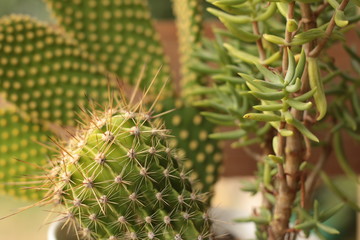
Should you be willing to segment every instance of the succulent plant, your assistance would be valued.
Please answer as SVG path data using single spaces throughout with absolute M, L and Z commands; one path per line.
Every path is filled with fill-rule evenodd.
M 79 112 L 79 107 L 88 108 L 92 99 L 101 105 L 108 101 L 108 87 L 116 84 L 111 82 L 110 77 L 104 68 L 94 63 L 89 54 L 81 50 L 74 39 L 66 38 L 60 30 L 39 22 L 29 17 L 20 15 L 11 15 L 0 20 L 0 37 L 2 46 L 0 50 L 2 55 L 0 72 L 2 93 L 6 101 L 15 104 L 20 110 L 29 115 L 33 123 L 49 122 L 64 126 L 76 126 L 76 113 Z
M 108 70 L 118 75 L 122 81 L 132 84 L 138 79 L 138 75 L 142 68 L 146 66 L 144 75 L 141 84 L 143 88 L 147 87 L 153 77 L 157 74 L 157 79 L 152 89 L 160 89 L 170 74 L 170 70 L 164 57 L 164 53 L 159 40 L 159 36 L 154 29 L 151 19 L 151 16 L 146 1 L 136 0 L 129 1 L 123 0 L 111 0 L 99 1 L 93 0 L 87 1 L 83 0 L 69 1 L 45 0 L 58 23 L 72 39 L 77 39 L 80 51 L 89 53 L 93 61 L 100 63 Z M 171 94 L 171 84 L 166 86 Z M 161 67 L 161 72 L 157 73 Z
M 180 48 L 179 48 L 181 68 L 181 80 L 180 82 L 184 97 L 188 99 L 188 90 L 195 86 L 202 84 L 202 79 L 200 75 L 195 71 L 191 68 L 192 64 L 192 60 L 194 56 L 196 49 L 202 46 L 202 28 L 203 18 L 202 13 L 203 9 L 202 5 L 202 1 L 196 0 L 188 0 L 182 1 L 172 0 L 173 4 L 174 14 L 176 17 L 176 22 Z
M 353 92 L 358 92 L 359 77 L 354 77 L 335 66 L 334 62 L 325 50 L 336 42 L 343 39 L 342 34 L 355 26 L 359 18 L 356 14 L 355 5 L 360 5 L 359 1 L 256 1 L 208 0 L 214 7 L 206 9 L 221 21 L 225 27 L 215 29 L 215 40 L 204 41 L 203 48 L 194 54 L 197 58 L 192 68 L 200 74 L 213 79 L 215 85 L 192 89 L 193 94 L 207 96 L 194 104 L 212 109 L 202 113 L 208 120 L 224 126 L 232 126 L 236 128 L 226 132 L 213 133 L 210 137 L 220 139 L 234 139 L 233 147 L 244 147 L 257 144 L 262 148 L 262 154 L 249 153 L 259 162 L 255 183 L 248 183 L 243 189 L 252 193 L 261 193 L 263 197 L 263 204 L 253 216 L 237 221 L 255 223 L 257 227 L 256 235 L 257 239 L 295 239 L 301 231 L 308 237 L 312 229 L 323 240 L 323 233 L 332 234 L 339 233 L 336 229 L 323 225 L 326 218 L 340 210 L 337 205 L 324 212 L 319 212 L 316 202 L 311 198 L 316 180 L 321 177 L 324 183 L 355 210 L 360 208 L 333 184 L 323 168 L 333 146 L 340 166 L 351 179 L 358 181 L 346 158 L 341 139 L 341 132 L 347 132 L 358 140 L 358 106 L 358 99 Z M 321 146 L 323 153 L 315 166 L 308 162 L 315 146 Z M 351 49 L 347 48 L 356 66 L 358 56 Z M 319 128 L 332 129 L 323 135 L 318 134 Z M 290 217 L 297 218 L 294 227 L 290 222 Z M 312 217 L 308 211 L 317 212 Z
M 165 79 L 169 77 L 169 68 L 159 41 L 159 37 L 153 27 L 147 4 L 142 1 L 76 1 L 62 2 L 48 0 L 48 5 L 60 25 L 54 26 L 40 22 L 35 19 L 17 14 L 0 19 L 0 33 L 1 51 L 0 81 L 1 91 L 6 101 L 18 106 L 18 111 L 30 117 L 31 124 L 55 125 L 59 127 L 77 126 L 78 116 L 83 110 L 96 105 L 100 109 L 109 99 L 109 94 L 113 94 L 117 85 L 130 86 L 135 84 L 133 80 L 141 77 L 140 88 L 147 89 L 155 76 L 149 95 L 157 95 L 161 88 L 165 88 L 161 96 L 163 102 L 158 104 L 169 108 L 159 110 L 163 112 L 177 107 L 173 103 L 175 98 L 177 102 L 184 102 L 183 98 L 174 94 L 171 83 L 165 84 Z M 202 190 L 209 191 L 219 175 L 216 167 L 212 171 L 212 176 L 203 174 L 204 164 L 208 163 L 213 164 L 213 157 L 206 153 L 205 160 L 191 164 L 193 173 L 191 177 L 199 176 L 201 181 L 207 177 L 208 181 L 197 186 L 203 186 Z M 181 121 L 187 123 L 186 128 L 195 130 L 192 132 L 211 132 L 215 125 L 197 125 L 190 121 Z M 198 145 L 203 148 L 212 144 L 219 160 L 220 151 L 215 140 L 203 139 Z M 181 141 L 180 147 L 185 151 L 188 159 L 196 159 L 196 155 L 185 141 Z M 188 107 L 192 115 L 196 115 L 198 111 L 186 104 L 181 113 L 173 113 L 176 118 L 188 118 L 185 114 Z M 199 136 L 190 134 L 185 140 L 189 142 L 198 141 Z M 174 135 L 181 132 L 177 125 L 172 125 Z M 31 163 L 39 163 L 42 159 L 31 159 Z M 58 135 L 50 131 L 41 133 L 47 135 Z M 166 121 L 172 122 L 171 114 L 166 117 Z M 36 172 L 27 171 L 27 175 L 36 175 Z M 13 157 L 21 158 L 19 151 Z M 25 122 L 21 117 L 19 121 Z
M 14 196 L 20 196 L 26 200 L 37 200 L 42 198 L 41 191 L 34 191 L 34 188 L 38 187 L 37 183 L 38 179 L 34 179 L 32 176 L 26 175 L 30 172 L 34 174 L 36 173 L 40 174 L 42 172 L 39 166 L 47 164 L 48 149 L 38 143 L 49 141 L 49 136 L 52 136 L 47 126 L 32 123 L 29 117 L 25 116 L 21 116 L 14 106 L 8 106 L 5 108 L 0 108 L 0 125 L 1 129 L 0 140 L 0 165 L 2 170 L 0 174 L 0 181 L 7 184 L 0 184 L 0 192 L 3 193 Z M 28 188 L 20 187 L 23 182 L 27 182 L 26 187 Z M 31 164 L 26 164 L 23 162 L 31 162 Z
M 154 123 L 156 116 L 152 116 L 148 113 L 119 107 L 114 109 L 108 109 L 105 113 L 99 114 L 92 113 L 91 119 L 85 118 L 87 123 L 65 146 L 55 161 L 48 175 L 48 183 L 52 187 L 47 196 L 62 206 L 65 221 L 79 227 L 84 239 L 211 239 L 209 216 L 203 202 L 205 196 L 193 190 L 180 160 L 177 156 L 176 150 L 170 147 L 168 131 L 163 125 Z
M 85 125 L 61 151 L 47 175 L 50 189 L 44 201 L 54 201 L 62 208 L 63 218 L 80 230 L 84 238 L 97 239 L 211 239 L 209 219 L 206 206 L 209 202 L 198 190 L 210 191 L 219 174 L 221 155 L 217 140 L 233 139 L 232 147 L 246 147 L 257 143 L 263 151 L 259 154 L 248 151 L 258 162 L 256 183 L 248 183 L 243 189 L 252 193 L 261 193 L 264 205 L 254 211 L 253 216 L 236 221 L 256 223 L 256 239 L 261 240 L 296 239 L 301 232 L 307 237 L 313 230 L 321 239 L 325 234 L 337 234 L 338 230 L 326 225 L 326 220 L 340 210 L 341 204 L 320 212 L 318 201 L 311 199 L 317 179 L 321 178 L 328 188 L 356 211 L 360 208 L 329 177 L 322 169 L 333 147 L 339 164 L 350 180 L 359 181 L 348 162 L 342 139 L 344 132 L 359 141 L 360 103 L 358 95 L 360 78 L 339 69 L 324 50 L 342 39 L 345 32 L 355 26 L 359 19 L 352 6 L 360 6 L 359 0 L 309 0 L 283 1 L 207 0 L 216 7 L 207 9 L 225 25 L 215 30 L 215 39 L 206 40 L 201 37 L 202 12 L 200 0 L 174 0 L 173 4 L 178 26 L 181 57 L 181 93 L 165 82 L 170 71 L 151 21 L 146 2 L 138 0 L 71 0 L 64 1 L 46 0 L 61 28 L 49 26 L 23 16 L 11 16 L 0 21 L 0 85 L 7 101 L 16 108 L 2 111 L 1 130 L 1 164 L 6 166 L 0 176 L 7 183 L 24 170 L 31 175 L 35 169 L 14 168 L 10 159 L 30 156 L 28 161 L 38 165 L 46 151 L 29 140 L 44 142 L 47 135 L 53 137 L 52 124 L 75 126 L 78 113 L 91 108 L 95 111 L 84 119 Z M 138 107 L 125 107 L 123 103 L 102 113 L 115 84 L 128 84 L 144 90 L 151 98 L 141 101 Z M 309 162 L 313 147 L 321 146 L 323 154 L 315 165 Z M 360 60 L 355 51 L 345 46 L 357 74 Z M 232 126 L 227 132 L 213 132 L 216 126 Z M 5 184 L 6 192 L 20 194 L 9 184 Z M 20 147 L 11 140 L 24 145 L 15 156 L 13 152 Z M 321 128 L 331 129 L 323 135 L 317 133 Z M 137 109 L 145 109 L 150 105 L 151 111 L 145 112 Z M 291 225 L 291 217 L 297 220 Z
M 163 101 L 157 105 L 158 111 L 161 109 L 177 109 L 161 117 L 172 135 L 177 136 L 169 140 L 170 144 L 178 149 L 178 153 L 181 158 L 184 158 L 184 169 L 189 173 L 189 177 L 194 183 L 194 188 L 202 191 L 203 192 L 213 192 L 214 186 L 222 171 L 222 149 L 219 142 L 217 140 L 209 139 L 209 131 L 217 126 L 216 125 L 208 121 L 200 114 L 198 108 L 187 106 L 186 101 L 174 100 L 168 99 L 167 101 Z

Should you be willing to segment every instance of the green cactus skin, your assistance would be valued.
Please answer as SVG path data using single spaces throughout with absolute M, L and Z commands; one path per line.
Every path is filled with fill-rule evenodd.
M 14 15 L 0 19 L 0 88 L 7 100 L 17 105 L 19 109 L 31 116 L 33 122 L 47 121 L 63 125 L 74 126 L 79 107 L 88 108 L 91 99 L 100 104 L 108 101 L 109 81 L 104 67 L 93 63 L 89 54 L 80 50 L 75 41 L 65 37 L 57 30 L 28 17 L 19 15 Z
M 45 126 L 31 123 L 29 118 L 25 116 L 21 116 L 14 107 L 8 107 L 4 108 L 0 108 L 0 188 L 0 193 L 20 197 L 25 200 L 38 200 L 41 196 L 42 191 L 36 191 L 28 188 L 39 186 L 31 182 L 36 180 L 27 175 L 29 172 L 34 173 L 42 171 L 34 165 L 43 166 L 47 164 L 46 157 L 48 153 L 47 148 L 42 147 L 38 142 L 47 142 L 51 134 Z M 18 159 L 32 164 L 21 163 L 16 159 Z
M 161 112 L 164 109 L 174 109 L 174 111 L 167 114 L 162 117 L 168 129 L 171 129 L 171 134 L 177 137 L 169 140 L 171 146 L 176 147 L 181 158 L 184 158 L 184 167 L 187 172 L 190 172 L 190 178 L 195 188 L 203 192 L 212 192 L 214 185 L 218 179 L 222 171 L 222 154 L 219 142 L 208 138 L 208 135 L 214 131 L 215 125 L 207 121 L 200 114 L 199 110 L 191 106 L 187 106 L 185 102 L 178 99 L 167 99 L 158 104 L 157 105 L 157 111 Z
M 181 84 L 184 95 L 188 98 L 186 90 L 189 88 L 191 89 L 194 85 L 200 84 L 201 79 L 197 73 L 191 69 L 192 62 L 194 52 L 201 46 L 202 28 L 202 1 L 196 0 L 172 0 L 173 4 L 173 10 L 176 17 L 176 23 L 178 31 L 179 43 L 180 48 L 179 48 L 181 68 Z
M 118 110 L 111 110 L 100 116 L 92 118 L 92 124 L 79 133 L 65 148 L 57 161 L 50 180 L 50 185 L 56 183 L 49 196 L 57 203 L 65 207 L 65 220 L 80 225 L 80 231 L 86 239 L 161 239 L 168 240 L 181 239 L 185 240 L 202 239 L 210 239 L 210 224 L 202 196 L 193 190 L 186 174 L 181 169 L 181 165 L 173 154 L 175 150 L 169 147 L 168 141 L 167 130 L 152 123 L 151 116 L 146 113 Z
M 93 0 L 45 0 L 57 21 L 73 38 L 79 41 L 81 50 L 88 52 L 95 61 L 104 64 L 107 70 L 116 74 L 125 82 L 134 85 L 139 76 L 140 71 L 145 65 L 145 71 L 142 83 L 142 88 L 148 88 L 150 82 L 160 68 L 162 68 L 153 87 L 155 89 L 160 89 L 169 76 L 170 69 L 167 62 L 164 57 L 164 53 L 159 41 L 159 37 L 152 24 L 150 11 L 147 5 L 147 1 L 139 0 L 103 0 L 99 1 Z M 171 93 L 169 84 L 168 91 Z
M 102 65 L 95 65 L 92 61 L 91 56 L 80 50 L 76 40 L 71 40 L 52 28 L 25 16 L 14 15 L 0 20 L 0 43 L 4 46 L 0 48 L 0 52 L 5 53 L 11 51 L 14 55 L 4 54 L 1 60 L 0 72 L 1 78 L 0 83 L 7 99 L 18 105 L 20 109 L 31 117 L 31 121 L 36 124 L 46 122 L 72 126 L 76 125 L 76 117 L 79 110 L 78 104 L 84 108 L 89 105 L 88 95 L 101 105 L 108 101 L 108 88 L 109 80 L 105 78 L 106 71 Z M 197 125 L 191 122 L 193 117 L 189 117 L 189 121 L 183 121 L 181 125 L 171 123 L 178 120 L 172 120 L 173 114 L 175 118 L 189 114 L 184 106 L 180 111 L 165 116 L 166 121 L 173 130 L 173 134 L 177 136 L 182 133 L 184 138 L 184 132 L 182 128 L 188 129 L 195 125 L 195 130 L 190 132 L 197 134 L 180 142 L 181 153 L 187 157 L 185 166 L 187 170 L 192 170 L 191 177 L 192 181 L 198 176 L 201 181 L 196 184 L 199 189 L 210 192 L 212 183 L 217 179 L 220 156 L 214 141 L 206 140 L 206 134 L 213 126 Z M 169 97 L 165 102 L 163 111 L 176 107 Z M 200 165 L 192 164 L 192 159 L 200 159 Z M 210 156 L 213 148 L 216 153 L 215 157 Z M 38 49 L 30 46 L 43 46 Z M 27 174 L 34 175 L 30 170 Z M 201 116 L 195 118 L 201 121 Z M 200 150 L 198 155 L 194 150 Z M 190 106 L 189 111 L 194 112 Z M 195 112 L 191 114 L 195 117 Z M 215 174 L 211 174 L 214 170 Z M 195 168 L 190 167 L 195 165 Z

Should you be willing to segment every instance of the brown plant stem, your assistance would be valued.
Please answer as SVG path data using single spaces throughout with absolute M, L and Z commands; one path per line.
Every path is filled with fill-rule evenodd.
M 282 240 L 290 237 L 287 233 L 289 226 L 289 220 L 291 216 L 293 204 L 297 193 L 299 189 L 299 185 L 301 173 L 299 169 L 300 165 L 304 160 L 304 154 L 305 149 L 304 138 L 300 132 L 292 125 L 288 125 L 287 128 L 293 132 L 293 136 L 287 137 L 286 143 L 284 137 L 279 135 L 279 143 L 278 156 L 285 156 L 285 162 L 284 167 L 282 164 L 278 164 L 278 191 L 273 213 L 273 219 L 270 224 L 269 235 L 269 240 Z M 306 31 L 316 26 L 311 8 L 308 4 L 301 4 L 302 16 L 302 20 L 304 23 L 304 29 Z M 293 109 L 292 114 L 294 118 L 302 120 L 302 112 Z M 288 17 L 293 17 L 294 6 L 290 2 Z M 287 57 L 283 57 L 283 72 L 287 67 Z M 312 43 L 308 43 L 305 49 L 307 53 L 312 47 Z M 304 71 L 302 78 L 306 81 L 308 81 L 306 72 Z M 291 33 L 285 35 L 291 42 Z M 301 91 L 305 90 L 303 84 Z M 285 146 L 285 151 L 283 151 L 283 146 Z
M 300 174 L 299 167 L 303 161 L 304 154 L 303 156 L 304 149 L 303 138 L 302 134 L 298 132 L 296 128 L 290 125 L 289 124 L 288 129 L 294 132 L 293 136 L 288 137 L 286 143 L 285 151 L 286 161 L 283 170 L 281 165 L 279 169 L 279 184 L 278 193 L 276 197 L 276 203 L 274 207 L 273 219 L 270 225 L 273 238 L 270 240 L 280 240 L 284 239 L 284 237 L 289 227 L 289 220 L 291 215 L 293 202 L 294 202 L 299 185 Z M 281 175 L 286 175 L 285 179 L 282 179 Z M 284 173 L 280 172 L 284 171 Z
M 262 38 L 259 38 L 256 42 L 258 50 L 259 56 L 261 61 L 264 61 L 266 59 L 266 55 L 265 50 L 262 43 Z M 259 26 L 258 27 L 258 22 L 254 21 L 255 22 L 252 22 L 253 33 L 257 35 L 260 35 Z
M 325 32 L 325 36 L 324 37 L 320 42 L 309 54 L 310 57 L 315 57 L 319 56 L 319 55 L 325 46 L 333 31 L 336 25 L 335 22 L 335 13 L 334 13 L 329 23 Z M 338 10 L 343 11 L 348 4 L 350 0 L 343 0 L 339 6 Z

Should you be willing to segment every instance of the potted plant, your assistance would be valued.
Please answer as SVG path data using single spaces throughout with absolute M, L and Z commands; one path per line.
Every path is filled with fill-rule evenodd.
M 211 239 L 209 216 L 206 209 L 209 202 L 199 191 L 211 191 L 221 166 L 217 140 L 235 139 L 231 146 L 247 149 L 251 145 L 259 145 L 263 151 L 259 153 L 251 153 L 258 161 L 256 180 L 244 186 L 244 190 L 263 195 L 262 205 L 251 217 L 236 220 L 256 223 L 256 239 L 295 239 L 300 235 L 308 236 L 312 230 L 321 238 L 325 233 L 337 234 L 338 230 L 323 223 L 342 208 L 342 203 L 322 211 L 312 196 L 318 178 L 353 208 L 359 209 L 331 180 L 324 170 L 329 149 L 333 146 L 342 169 L 353 181 L 357 181 L 356 175 L 346 161 L 341 139 L 343 131 L 358 140 L 359 107 L 358 86 L 359 77 L 337 68 L 324 50 L 342 39 L 343 33 L 358 25 L 357 1 L 266 1 L 214 0 L 208 1 L 215 6 L 207 10 L 222 22 L 225 27 L 217 29 L 213 40 L 205 40 L 201 34 L 201 1 L 173 1 L 178 26 L 182 68 L 181 95 L 174 91 L 169 84 L 165 84 L 169 71 L 167 65 L 158 70 L 165 63 L 160 45 L 152 27 L 146 4 L 139 1 L 73 1 L 65 3 L 47 0 L 61 28 L 50 27 L 23 16 L 11 16 L 0 21 L 2 47 L 1 84 L 6 100 L 12 107 L 1 111 L 3 132 L 1 145 L 6 161 L 14 157 L 30 162 L 28 167 L 13 171 L 6 168 L 1 177 L 7 182 L 21 171 L 30 174 L 42 170 L 38 162 L 47 152 L 46 148 L 29 140 L 44 142 L 47 136 L 59 135 L 59 126 L 76 126 L 75 113 L 92 111 L 83 117 L 85 127 L 76 134 L 69 130 L 71 138 L 43 174 L 45 182 L 28 182 L 38 188 L 49 190 L 47 194 L 30 195 L 42 204 L 54 202 L 64 207 L 61 218 L 80 230 L 83 237 L 93 239 L 162 239 Z M 137 89 L 145 89 L 143 101 L 136 103 L 135 95 L 126 97 L 126 93 L 132 84 Z M 323 157 L 315 163 L 307 161 L 316 146 L 324 148 Z M 359 58 L 355 51 L 346 46 L 357 72 Z M 160 118 L 175 137 L 167 140 L 167 130 L 151 118 Z M 230 131 L 213 133 L 215 126 L 232 126 Z M 111 93 L 117 84 L 124 93 L 114 97 Z M 8 185 L 6 189 L 9 193 L 20 194 Z M 177 160 L 186 157 L 183 165 Z M 320 134 L 321 128 L 330 130 Z M 115 183 L 126 186 L 119 189 Z M 154 100 L 147 103 L 147 97 Z

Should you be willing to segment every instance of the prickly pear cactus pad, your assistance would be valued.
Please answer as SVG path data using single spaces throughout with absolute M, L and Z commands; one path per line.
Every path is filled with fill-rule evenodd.
M 200 190 L 203 192 L 211 192 L 222 170 L 222 154 L 221 149 L 217 140 L 209 139 L 209 135 L 214 131 L 215 125 L 206 120 L 203 116 L 200 115 L 200 111 L 194 107 L 188 106 L 181 99 L 167 99 L 162 102 L 162 106 L 157 103 L 157 107 L 163 109 L 159 111 L 163 111 L 166 109 L 174 109 L 174 111 L 163 116 L 162 117 L 168 129 L 171 129 L 171 134 L 178 137 L 169 139 L 170 144 L 178 149 L 178 155 L 184 159 L 184 167 L 186 171 L 190 172 L 189 176 L 195 188 Z
M 182 75 L 181 84 L 184 89 L 186 95 L 186 88 L 191 88 L 195 85 L 200 83 L 201 77 L 200 79 L 199 74 L 192 70 L 191 67 L 194 63 L 193 59 L 194 57 L 195 50 L 201 46 L 202 29 L 202 25 L 203 21 L 202 14 L 203 9 L 202 7 L 203 1 L 199 0 L 173 0 L 173 10 L 176 17 L 176 26 L 177 24 L 179 42 L 180 50 L 179 48 L 181 67 L 181 73 Z
M 28 118 L 22 116 L 12 107 L 8 107 L 6 108 L 0 108 L 0 189 L 0 193 L 5 193 L 14 196 L 20 196 L 24 199 L 39 200 L 42 191 L 34 191 L 34 189 L 29 189 L 29 187 L 35 187 L 36 185 L 34 181 L 36 179 L 27 176 L 30 172 L 34 174 L 41 171 L 40 168 L 35 167 L 47 164 L 47 148 L 42 147 L 39 143 L 48 142 L 51 134 L 45 126 L 31 123 Z M 16 159 L 26 162 L 31 164 L 20 162 Z
M 122 110 L 108 110 L 103 116 L 98 115 L 92 118 L 91 125 L 86 127 L 65 147 L 57 160 L 55 169 L 51 173 L 50 184 L 56 183 L 49 196 L 65 208 L 65 217 L 68 222 L 80 225 L 80 233 L 87 239 L 181 239 L 185 240 L 202 239 L 210 239 L 210 225 L 203 201 L 203 196 L 193 190 L 186 174 L 174 154 L 175 150 L 168 145 L 168 131 L 160 126 L 154 125 L 149 114 Z
M 146 66 L 142 87 L 147 87 L 153 77 L 161 67 L 161 70 L 154 87 L 159 89 L 167 79 L 170 71 L 164 56 L 163 50 L 159 42 L 159 38 L 152 24 L 150 11 L 147 5 L 147 1 L 141 0 L 103 0 L 99 1 L 93 0 L 45 0 L 58 22 L 71 36 L 79 41 L 81 50 L 89 52 L 92 58 L 98 62 L 102 63 L 108 70 L 117 74 L 121 79 L 130 84 L 134 84 L 133 79 L 138 79 L 138 75 L 142 67 Z
M 67 38 L 54 28 L 41 23 L 29 17 L 18 15 L 13 15 L 0 19 L 0 92 L 3 92 L 7 101 L 14 103 L 23 111 L 30 115 L 33 122 L 47 121 L 64 125 L 75 126 L 76 112 L 79 112 L 79 106 L 87 108 L 91 99 L 101 104 L 108 100 L 109 83 L 110 81 L 103 67 L 95 64 L 90 60 L 90 55 L 79 49 L 75 41 Z

